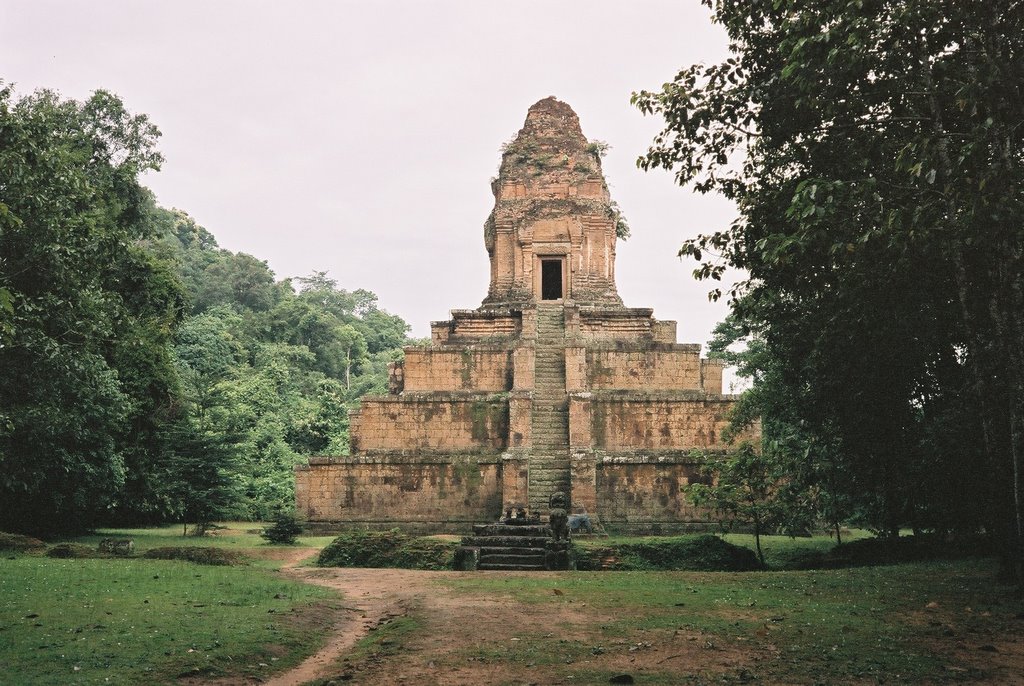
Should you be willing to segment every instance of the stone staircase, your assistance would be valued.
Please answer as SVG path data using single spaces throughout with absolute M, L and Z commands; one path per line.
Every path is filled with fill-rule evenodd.
M 479 556 L 475 565 L 475 569 L 512 571 L 531 570 L 545 570 L 546 545 L 549 540 L 549 531 L 546 525 L 525 525 L 485 524 L 473 526 L 473 536 L 464 537 L 462 541 L 463 547 L 477 548 Z
M 554 491 L 561 491 L 568 496 L 570 485 L 570 465 L 568 449 L 568 400 L 566 392 L 564 308 L 559 305 L 539 305 L 537 309 L 537 338 L 535 352 L 535 384 L 532 414 L 531 455 L 529 461 L 528 506 L 531 512 L 547 512 L 548 500 Z
M 521 571 L 560 570 L 569 569 L 572 565 L 568 541 L 553 541 L 548 526 L 541 524 L 530 524 L 518 525 L 498 523 L 473 525 L 473 535 L 462 538 L 462 547 L 456 552 L 456 569 L 464 570 Z

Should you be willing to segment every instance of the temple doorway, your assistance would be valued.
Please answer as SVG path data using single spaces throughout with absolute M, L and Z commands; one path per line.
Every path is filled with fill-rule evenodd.
M 541 259 L 541 300 L 559 300 L 563 298 L 563 258 L 555 259 Z

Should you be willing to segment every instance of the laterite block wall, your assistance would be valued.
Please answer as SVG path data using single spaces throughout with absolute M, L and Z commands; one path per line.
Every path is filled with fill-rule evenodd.
M 408 395 L 400 397 L 363 398 L 360 410 L 350 414 L 351 449 L 354 455 L 368 452 L 389 450 L 409 452 L 425 451 L 452 452 L 492 452 L 502 450 L 506 444 L 508 433 L 508 399 L 500 397 L 432 394 L 419 398 Z
M 408 392 L 427 391 L 457 391 L 500 392 L 511 389 L 512 371 L 512 356 L 510 350 L 485 350 L 470 348 L 455 350 L 420 348 L 407 348 L 405 352 L 404 371 L 404 390 Z
M 297 510 L 315 527 L 319 523 L 328 528 L 389 528 L 400 525 L 405 529 L 430 532 L 466 530 L 471 523 L 492 520 L 502 508 L 502 470 L 499 456 L 462 457 L 413 456 L 401 460 L 380 460 L 346 457 L 343 462 L 334 463 L 328 458 L 311 458 L 309 467 L 296 469 Z

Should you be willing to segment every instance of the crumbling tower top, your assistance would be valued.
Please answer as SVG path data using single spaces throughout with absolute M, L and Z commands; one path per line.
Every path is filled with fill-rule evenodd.
M 504 146 L 499 176 L 491 183 L 496 203 L 485 225 L 485 244 L 491 261 L 491 280 L 484 307 L 522 307 L 544 301 L 573 301 L 580 305 L 622 306 L 614 281 L 617 214 L 601 169 L 601 145 L 586 141 L 577 116 L 569 105 L 549 96 L 530 107 L 523 127 L 512 141 Z

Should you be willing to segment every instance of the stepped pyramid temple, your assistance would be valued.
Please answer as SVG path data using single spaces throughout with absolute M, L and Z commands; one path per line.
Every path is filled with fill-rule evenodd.
M 697 475 L 692 449 L 724 450 L 722 433 L 735 397 L 722 394 L 722 363 L 701 358 L 698 344 L 676 344 L 676 322 L 654 320 L 651 309 L 625 307 L 616 290 L 615 269 L 617 212 L 602 174 L 599 145 L 588 144 L 573 109 L 552 97 L 530 107 L 523 129 L 504 149 L 499 176 L 491 185 L 496 204 L 484 227 L 484 242 L 490 262 L 490 282 L 486 298 L 477 310 L 452 310 L 450 321 L 432 322 L 430 346 L 406 348 L 404 362 L 392 365 L 389 396 L 362 398 L 361 408 L 351 414 L 351 456 L 314 458 L 296 470 L 297 507 L 313 526 L 340 528 L 401 528 L 432 532 L 468 530 L 472 523 L 493 522 L 510 506 L 546 516 L 550 496 L 557 490 L 567 495 L 569 513 L 586 513 L 595 526 L 624 533 L 665 533 L 701 527 L 708 515 L 688 504 L 681 489 Z

